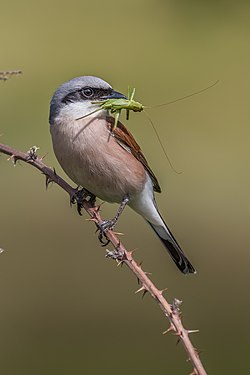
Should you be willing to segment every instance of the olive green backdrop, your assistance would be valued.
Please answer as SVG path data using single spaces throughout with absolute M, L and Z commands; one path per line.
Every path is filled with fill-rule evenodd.
M 213 375 L 249 373 L 249 325 L 250 206 L 249 202 L 250 174 L 249 130 L 250 6 L 247 1 L 95 1 L 2 1 L 0 26 L 1 44 L 0 70 L 23 69 L 23 75 L 0 83 L 0 141 L 25 151 L 34 145 L 39 146 L 41 155 L 47 154 L 45 162 L 63 174 L 53 154 L 48 125 L 49 101 L 54 91 L 62 82 L 80 75 L 96 75 L 110 82 L 116 90 L 126 93 L 128 85 L 136 88 L 136 99 L 147 105 L 155 105 L 178 98 L 208 86 L 219 79 L 219 84 L 204 93 L 168 106 L 150 110 L 149 114 L 175 167 L 181 174 L 174 173 L 165 158 L 150 124 L 144 114 L 132 114 L 127 124 L 141 145 L 149 162 L 159 179 L 163 192 L 157 198 L 160 209 L 178 240 L 198 270 L 198 275 L 184 277 L 175 267 L 159 241 L 143 220 L 128 208 L 118 224 L 118 230 L 125 232 L 124 243 L 131 249 L 138 248 L 136 258 L 143 261 L 144 268 L 153 273 L 152 278 L 160 288 L 168 287 L 170 302 L 175 297 L 184 301 L 182 307 L 184 325 L 191 329 L 200 329 L 200 334 L 192 336 L 194 343 L 202 352 L 202 358 L 208 373 Z M 0 246 L 6 250 L 0 257 L 0 373 L 7 375 L 23 374 L 27 375 L 130 374 L 188 374 L 191 370 L 181 345 L 176 346 L 176 337 L 161 335 L 168 325 L 161 312 L 148 295 L 143 300 L 133 292 L 137 289 L 136 279 L 124 268 L 117 268 L 112 261 L 105 259 L 105 252 L 98 243 L 93 224 L 78 216 L 75 209 L 70 209 L 67 195 L 54 185 L 46 191 L 44 176 L 24 163 L 14 167 L 3 154 L 0 158 L 1 205 L 0 228 Z M 102 208 L 103 217 L 108 218 L 114 214 L 117 206 L 105 204 Z

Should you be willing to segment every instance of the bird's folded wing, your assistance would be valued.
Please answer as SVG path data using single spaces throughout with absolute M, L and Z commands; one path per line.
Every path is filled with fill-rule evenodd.
M 144 167 L 148 173 L 152 181 L 154 190 L 155 191 L 160 193 L 161 192 L 161 188 L 160 187 L 157 179 L 153 172 L 149 166 L 140 148 L 140 147 L 132 135 L 124 125 L 120 122 L 118 122 L 117 126 L 114 130 L 114 125 L 115 121 L 113 117 L 109 116 L 107 118 L 107 123 L 108 129 L 109 129 L 116 140 L 121 146 L 122 147 L 129 152 L 140 162 L 141 162 Z

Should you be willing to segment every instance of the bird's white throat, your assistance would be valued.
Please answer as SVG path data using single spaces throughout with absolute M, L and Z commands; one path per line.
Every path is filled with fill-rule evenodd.
M 86 116 L 86 118 L 105 118 L 107 115 L 107 111 L 100 108 L 101 107 L 97 104 L 93 104 L 91 101 L 87 100 L 86 101 L 76 102 L 69 103 L 62 108 L 61 109 L 56 119 L 57 121 L 63 118 L 65 120 L 67 119 L 66 118 L 70 120 L 75 120 L 82 117 Z

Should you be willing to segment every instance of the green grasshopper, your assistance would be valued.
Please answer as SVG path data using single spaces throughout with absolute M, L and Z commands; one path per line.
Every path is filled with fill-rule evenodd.
M 131 110 L 135 112 L 140 112 L 144 111 L 148 118 L 155 132 L 160 143 L 161 143 L 160 137 L 159 137 L 154 125 L 152 121 L 149 117 L 145 111 L 145 108 L 151 108 L 165 106 L 190 97 L 201 93 L 211 88 L 216 85 L 220 81 L 216 81 L 216 82 L 209 86 L 205 88 L 172 101 L 154 106 L 155 107 L 146 107 L 139 102 L 134 101 L 135 87 L 131 92 L 129 87 L 128 90 L 128 99 L 121 98 L 119 99 L 108 99 L 103 101 L 97 102 L 91 102 L 100 105 L 100 109 L 105 109 L 115 116 L 115 123 L 113 128 L 114 130 L 117 126 L 122 110 L 126 110 L 126 119 L 129 120 L 129 111 Z M 163 145 L 161 144 L 161 145 L 166 155 Z
M 165 155 L 172 169 L 177 173 L 182 173 L 176 171 L 171 162 L 165 150 L 164 146 L 158 133 L 152 121 L 145 110 L 147 109 L 165 106 L 188 98 L 206 91 L 216 85 L 220 81 L 216 81 L 216 82 L 209 86 L 205 88 L 195 92 L 191 94 L 186 95 L 177 99 L 162 104 L 156 105 L 153 107 L 147 107 L 143 105 L 139 102 L 134 101 L 135 91 L 134 87 L 132 91 L 128 87 L 128 99 L 123 98 L 115 99 L 108 99 L 98 102 L 94 101 L 91 103 L 99 105 L 99 108 L 92 112 L 75 120 L 78 120 L 86 117 L 92 114 L 101 110 L 106 110 L 115 115 L 115 122 L 113 130 L 117 127 L 122 109 L 126 110 L 126 119 L 129 120 L 129 111 L 140 112 L 144 111 L 150 122 L 156 135 L 158 140 Z
M 114 128 L 112 129 L 116 129 L 121 113 L 122 109 L 126 110 L 126 118 L 128 121 L 129 117 L 129 111 L 131 110 L 135 112 L 141 112 L 144 110 L 144 106 L 141 103 L 134 101 L 135 89 L 134 87 L 133 90 L 128 89 L 128 99 L 121 98 L 119 99 L 108 99 L 103 101 L 97 102 L 91 102 L 94 104 L 98 104 L 100 105 L 100 109 L 108 110 L 112 114 L 114 114 L 115 120 Z
M 140 112 L 144 111 L 145 113 L 145 108 L 154 108 L 164 106 L 175 103 L 175 102 L 186 99 L 190 97 L 201 93 L 211 88 L 216 85 L 220 81 L 216 81 L 216 82 L 209 86 L 205 88 L 172 101 L 162 104 L 156 105 L 153 107 L 146 107 L 139 102 L 134 101 L 135 91 L 134 87 L 132 91 L 128 87 L 128 99 L 123 98 L 115 99 L 108 99 L 100 101 L 94 101 L 91 103 L 99 105 L 99 108 L 92 112 L 88 114 L 77 119 L 78 120 L 86 117 L 92 114 L 101 110 L 106 110 L 115 115 L 115 120 L 114 129 L 116 128 L 122 111 L 123 109 L 126 110 L 126 119 L 129 120 L 129 111 Z M 151 120 L 150 121 L 153 127 L 154 127 Z M 156 133 L 156 129 L 155 130 Z
M 145 111 L 146 107 L 139 102 L 134 101 L 135 89 L 134 87 L 131 91 L 128 87 L 128 99 L 123 98 L 115 99 L 109 99 L 98 102 L 92 102 L 92 104 L 97 104 L 101 107 L 91 113 L 93 113 L 103 109 L 110 111 L 111 114 L 114 114 L 115 120 L 114 126 L 111 131 L 115 130 L 118 124 L 121 113 L 122 110 L 126 110 L 126 119 L 129 120 L 129 111 L 140 112 L 144 111 L 150 122 L 153 128 L 158 140 L 165 155 L 172 169 L 177 173 L 178 173 L 173 166 L 165 150 L 161 140 L 155 127 L 152 121 Z
M 128 121 L 129 117 L 129 111 L 131 110 L 135 112 L 142 112 L 145 108 L 141 103 L 134 101 L 135 89 L 134 87 L 133 90 L 128 89 L 128 99 L 123 98 L 115 99 L 108 99 L 100 101 L 93 101 L 92 104 L 96 104 L 99 105 L 99 108 L 92 112 L 84 116 L 77 119 L 77 120 L 81 119 L 101 110 L 105 110 L 110 111 L 111 114 L 114 114 L 115 119 L 115 123 L 113 129 L 116 129 L 121 113 L 122 109 L 126 110 L 126 118 Z

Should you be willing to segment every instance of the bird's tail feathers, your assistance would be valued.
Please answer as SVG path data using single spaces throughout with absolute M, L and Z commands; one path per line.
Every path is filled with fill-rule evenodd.
M 168 251 L 171 257 L 175 263 L 182 273 L 186 274 L 191 273 L 196 273 L 195 269 L 185 255 L 180 247 L 169 229 L 161 217 L 163 225 L 158 225 L 154 224 L 147 220 L 147 221 L 158 236 Z

